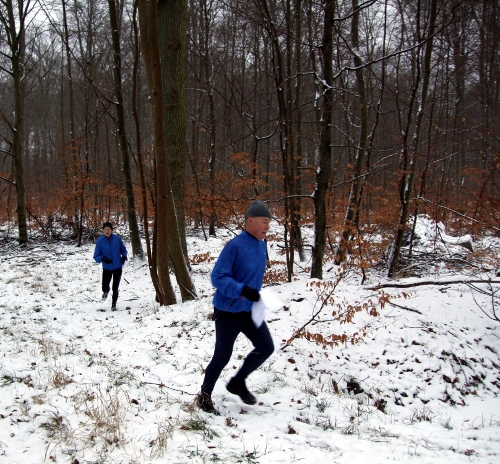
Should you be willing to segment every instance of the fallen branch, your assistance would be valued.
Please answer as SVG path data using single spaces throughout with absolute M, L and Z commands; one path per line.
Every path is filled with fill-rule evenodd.
M 438 286 L 463 284 L 467 285 L 475 283 L 500 284 L 500 280 L 480 280 L 461 280 L 439 281 L 422 281 L 410 283 L 393 283 L 379 284 L 373 287 L 367 287 L 368 290 L 378 290 L 382 288 L 410 288 L 419 286 L 430 285 L 440 285 Z
M 423 315 L 423 313 L 418 310 L 411 308 L 406 307 L 401 305 L 399 305 L 390 301 L 388 301 L 388 305 L 389 304 L 398 308 L 413 312 L 417 313 L 421 315 Z
M 186 394 L 194 396 L 197 394 L 190 393 L 183 390 L 180 390 L 172 387 L 168 387 L 168 386 L 162 383 L 153 382 L 141 381 L 139 382 L 142 384 L 156 385 L 159 386 L 161 388 L 165 388 L 182 393 L 182 394 Z

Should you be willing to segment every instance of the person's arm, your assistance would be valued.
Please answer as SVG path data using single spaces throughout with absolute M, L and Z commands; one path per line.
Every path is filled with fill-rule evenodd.
M 269 268 L 270 266 L 270 261 L 268 252 L 267 239 L 265 239 L 264 242 L 266 246 L 266 267 Z
M 120 259 L 123 267 L 128 258 L 127 257 L 127 250 L 122 240 L 120 238 Z
M 225 296 L 231 298 L 239 298 L 241 295 L 245 284 L 236 281 L 233 277 L 233 267 L 237 258 L 237 249 L 230 242 L 223 249 L 215 265 L 211 274 L 211 279 L 213 286 Z
M 99 239 L 97 240 L 94 252 L 93 258 L 97 263 L 101 263 L 102 261 L 102 252 Z
M 124 241 L 120 239 L 120 253 L 122 257 L 126 257 L 128 256 L 128 252 L 123 242 Z

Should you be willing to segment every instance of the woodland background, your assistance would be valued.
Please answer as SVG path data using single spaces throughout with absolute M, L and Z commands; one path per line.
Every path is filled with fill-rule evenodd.
M 169 305 L 175 301 L 168 274 L 174 269 L 184 301 L 197 295 L 187 272 L 190 256 L 186 243 L 186 227 L 200 228 L 206 237 L 240 219 L 252 198 L 267 201 L 283 232 L 271 238 L 279 242 L 286 260 L 286 271 L 275 280 L 292 281 L 295 266 L 311 254 L 310 277 L 322 278 L 324 262 L 354 262 L 362 270 L 374 265 L 385 267 L 390 277 L 403 275 L 412 256 L 412 225 L 419 214 L 427 215 L 457 235 L 499 235 L 500 6 L 496 0 L 228 0 L 135 0 L 0 0 L 0 218 L 3 241 L 70 240 L 79 245 L 98 236 L 104 219 L 128 226 L 134 256 L 148 256 L 158 301 Z M 314 242 L 303 241 L 301 232 L 305 227 L 314 229 Z

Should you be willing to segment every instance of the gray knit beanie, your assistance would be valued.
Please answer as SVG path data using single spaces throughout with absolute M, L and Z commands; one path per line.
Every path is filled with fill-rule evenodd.
M 249 218 L 250 217 L 266 217 L 272 220 L 272 216 L 267 206 L 264 202 L 257 200 L 253 201 L 247 210 L 245 215 L 245 219 Z

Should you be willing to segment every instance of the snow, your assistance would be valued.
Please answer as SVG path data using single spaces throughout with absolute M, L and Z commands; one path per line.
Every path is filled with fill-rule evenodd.
M 68 244 L 33 244 L 25 250 L 4 244 L 0 257 L 0 463 L 201 463 L 205 462 L 286 463 L 376 463 L 395 462 L 433 463 L 456 462 L 496 463 L 500 461 L 500 324 L 486 317 L 491 310 L 491 295 L 475 292 L 467 284 L 419 285 L 410 289 L 384 288 L 392 302 L 378 309 L 376 318 L 363 311 L 357 312 L 352 323 L 340 325 L 331 312 L 340 305 L 378 302 L 376 284 L 398 284 L 373 274 L 363 287 L 358 276 L 350 274 L 334 289 L 335 302 L 321 312 L 319 321 L 307 326 L 309 332 L 350 335 L 366 326 L 366 336 L 358 343 L 325 348 L 301 338 L 285 347 L 295 330 L 307 323 L 319 307 L 317 290 L 301 264 L 292 283 L 269 284 L 265 287 L 284 303 L 266 317 L 277 349 L 268 361 L 249 377 L 247 384 L 258 398 L 258 406 L 247 406 L 225 390 L 225 385 L 251 347 L 242 334 L 237 340 L 233 356 L 214 390 L 213 401 L 222 414 L 218 417 L 201 412 L 192 405 L 214 347 L 214 323 L 210 320 L 212 291 L 209 277 L 214 261 L 232 233 L 220 230 L 217 238 L 204 239 L 191 230 L 187 242 L 193 262 L 192 273 L 199 299 L 162 308 L 156 303 L 146 264 L 132 259 L 123 276 L 117 312 L 110 312 L 110 296 L 104 304 L 100 299 L 101 267 L 92 261 L 93 243 L 77 248 Z M 433 227 L 419 225 L 420 249 L 443 244 L 432 236 Z M 270 242 L 271 272 L 286 271 L 276 243 Z M 426 281 L 444 282 L 450 276 L 442 269 L 424 277 Z M 404 283 L 419 283 L 424 276 L 404 279 Z M 335 279 L 337 270 L 333 268 L 324 280 Z M 467 253 L 462 246 L 452 253 Z
M 456 237 L 450 236 L 445 232 L 445 226 L 439 222 L 437 226 L 440 232 L 441 239 L 444 243 L 448 243 L 454 245 L 460 245 L 465 247 L 473 251 L 473 240 L 471 235 L 469 234 L 460 237 Z

